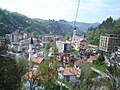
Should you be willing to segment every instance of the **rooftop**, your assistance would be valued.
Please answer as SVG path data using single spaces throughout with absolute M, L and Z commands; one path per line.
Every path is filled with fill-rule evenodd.
M 83 60 L 78 60 L 73 64 L 79 67 L 82 67 L 83 63 Z
M 32 61 L 36 63 L 40 63 L 44 61 L 44 58 L 40 57 L 32 57 Z
M 78 72 L 76 68 L 68 68 L 64 69 L 63 75 L 65 76 L 69 76 L 78 75 Z

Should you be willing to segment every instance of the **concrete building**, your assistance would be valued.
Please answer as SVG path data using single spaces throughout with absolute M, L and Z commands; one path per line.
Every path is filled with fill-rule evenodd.
M 62 41 L 57 41 L 56 44 L 57 48 L 58 46 L 58 51 L 61 52 L 65 52 L 66 53 L 70 51 L 70 47 L 71 43 L 67 41 L 66 42 Z
M 99 49 L 106 52 L 113 52 L 117 51 L 118 47 L 119 44 L 120 46 L 120 35 L 108 35 L 106 36 L 100 36 L 100 40 Z

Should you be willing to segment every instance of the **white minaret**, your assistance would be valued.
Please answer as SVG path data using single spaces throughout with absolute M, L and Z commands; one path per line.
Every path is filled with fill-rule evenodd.
M 33 40 L 31 36 L 31 42 L 30 42 L 28 51 L 29 55 L 28 62 L 29 60 L 29 68 L 31 68 L 32 64 L 31 58 L 33 53 L 32 46 L 33 48 Z
M 73 33 L 72 41 L 73 43 L 75 38 L 76 32 L 75 28 L 73 32 Z

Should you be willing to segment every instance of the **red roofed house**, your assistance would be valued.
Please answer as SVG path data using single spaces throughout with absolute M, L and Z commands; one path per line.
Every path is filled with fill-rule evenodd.
M 63 53 L 59 53 L 59 55 L 57 57 L 58 60 L 62 62 L 62 64 L 67 64 L 74 61 L 74 56 L 69 54 Z
M 74 67 L 78 70 L 83 66 L 83 60 L 78 60 L 74 63 Z
M 77 60 L 74 64 L 74 66 L 77 70 L 78 72 L 78 76 L 77 74 L 78 78 L 80 75 L 81 69 L 83 66 L 83 60 Z
M 24 75 L 24 79 L 26 80 L 30 80 L 35 79 L 38 81 L 40 81 L 44 79 L 40 76 L 37 76 L 38 73 L 41 73 L 37 70 L 33 70 L 28 72 Z
M 84 48 L 88 46 L 86 45 L 90 44 L 85 40 L 81 40 L 80 43 L 80 48 Z
M 98 46 L 90 44 L 88 44 L 88 48 L 89 48 L 94 52 L 92 53 L 96 53 L 98 49 Z
M 65 70 L 64 68 L 63 75 L 66 80 L 71 80 L 71 77 L 75 77 L 75 79 L 78 74 L 78 72 L 76 68 L 66 68 Z
M 44 58 L 40 57 L 32 57 L 32 62 L 40 64 L 40 63 L 44 61 Z
M 96 62 L 97 61 L 97 57 L 95 56 L 90 56 L 90 57 L 88 61 L 92 63 Z
M 66 68 L 65 70 L 64 68 L 63 75 L 64 76 L 74 76 L 78 75 L 78 72 L 76 68 Z
M 49 72 L 48 74 L 42 75 L 41 76 L 41 71 L 43 70 L 39 70 L 38 69 L 30 71 L 26 73 L 25 72 L 24 78 L 25 80 L 29 80 L 34 81 L 34 80 L 40 82 L 40 81 L 44 81 L 44 79 L 49 78 L 53 78 L 54 74 L 53 72 Z

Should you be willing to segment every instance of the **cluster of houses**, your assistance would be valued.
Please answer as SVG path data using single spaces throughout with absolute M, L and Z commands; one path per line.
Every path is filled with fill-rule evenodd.
M 17 58 L 22 57 L 26 57 L 30 63 L 29 64 L 31 68 L 31 66 L 32 65 L 32 68 L 29 69 L 32 70 L 35 72 L 36 72 L 39 64 L 44 63 L 45 60 L 54 56 L 53 51 L 52 53 L 51 49 L 49 50 L 47 58 L 44 56 L 46 56 L 44 52 L 45 45 L 48 41 L 51 45 L 51 48 L 56 45 L 58 49 L 58 51 L 55 55 L 56 60 L 58 60 L 61 66 L 57 68 L 58 73 L 58 76 L 60 80 L 64 78 L 63 77 L 66 79 L 69 79 L 73 84 L 74 87 L 76 82 L 76 77 L 80 77 L 81 68 L 82 68 L 84 64 L 82 63 L 87 62 L 94 63 L 96 62 L 98 57 L 99 57 L 98 51 L 99 47 L 101 49 L 105 49 L 101 46 L 105 46 L 102 44 L 103 40 L 101 40 L 101 45 L 100 47 L 93 45 L 89 43 L 88 42 L 85 38 L 81 36 L 77 36 L 76 34 L 76 30 L 74 30 L 73 35 L 73 36 L 70 40 L 64 41 L 63 40 L 61 36 L 55 35 L 43 35 L 35 37 L 32 35 L 26 34 L 28 33 L 21 34 L 17 31 L 10 34 L 7 34 L 6 37 L 9 38 L 10 44 L 9 42 L 8 51 L 7 53 L 12 55 L 16 57 Z M 73 47 L 76 52 L 77 50 L 77 53 L 71 53 L 71 47 Z M 120 48 L 118 48 L 118 50 L 116 53 L 119 58 L 120 56 Z M 69 67 L 68 67 L 66 66 L 70 64 L 73 66 Z M 0 46 L 2 42 L 2 38 L 0 41 Z M 33 62 L 38 64 L 33 65 L 32 64 L 33 63 Z M 103 37 L 100 38 L 104 39 Z M 31 75 L 30 72 L 29 74 Z M 30 75 L 29 77 L 31 77 Z
M 39 64 L 43 62 L 46 60 L 44 50 L 45 45 L 48 41 L 51 45 L 51 46 L 56 45 L 58 49 L 57 55 L 56 58 L 60 63 L 64 66 L 71 63 L 73 64 L 73 67 L 69 68 L 65 67 L 65 72 L 63 72 L 63 75 L 67 76 L 71 75 L 70 73 L 74 74 L 75 72 L 75 75 L 80 76 L 80 68 L 84 65 L 82 65 L 85 60 L 88 61 L 93 62 L 98 59 L 97 58 L 94 54 L 98 53 L 97 52 L 98 47 L 90 44 L 87 41 L 84 37 L 81 37 L 76 35 L 76 31 L 74 30 L 73 34 L 73 38 L 72 39 L 67 41 L 63 41 L 62 37 L 57 35 L 43 35 L 35 37 L 33 36 L 35 35 L 30 35 L 26 33 L 21 34 L 21 33 L 18 32 L 20 31 L 16 31 L 10 34 L 6 34 L 6 36 L 9 40 L 10 42 L 8 46 L 8 51 L 7 53 L 17 58 L 22 57 L 27 57 L 30 62 L 38 63 Z M 78 50 L 78 53 L 76 54 L 70 54 L 71 48 L 72 45 L 77 52 Z M 3 42 L 3 39 L 1 37 L 0 44 Z M 53 54 L 48 54 L 48 57 L 51 57 L 52 55 Z M 34 66 L 34 70 L 36 68 L 37 66 Z M 49 53 L 51 53 L 50 51 Z

